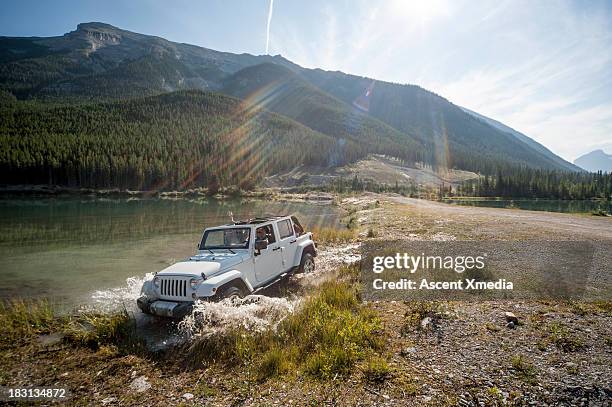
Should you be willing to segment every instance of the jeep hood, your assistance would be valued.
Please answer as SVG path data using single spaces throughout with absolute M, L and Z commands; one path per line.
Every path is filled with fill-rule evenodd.
M 220 272 L 230 269 L 243 261 L 242 255 L 238 254 L 200 254 L 193 256 L 186 260 L 172 265 L 157 273 L 159 275 L 171 275 L 194 276 L 199 276 L 203 274 L 208 278 Z

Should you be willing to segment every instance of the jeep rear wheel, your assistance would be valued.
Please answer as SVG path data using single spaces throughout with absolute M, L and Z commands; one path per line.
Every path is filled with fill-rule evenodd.
M 308 274 L 313 273 L 315 269 L 315 265 L 314 258 L 311 253 L 306 253 L 302 255 L 302 257 L 298 272 Z

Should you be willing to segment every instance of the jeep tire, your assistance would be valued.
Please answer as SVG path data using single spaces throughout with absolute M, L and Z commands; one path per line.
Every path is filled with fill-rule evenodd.
M 244 294 L 240 288 L 232 285 L 222 289 L 217 295 L 218 299 L 221 300 L 227 298 L 229 298 L 232 302 L 236 299 L 240 299 L 244 298 Z
M 302 256 L 300 264 L 298 269 L 298 273 L 303 273 L 308 274 L 313 273 L 315 269 L 315 265 L 314 258 L 311 253 L 304 253 Z

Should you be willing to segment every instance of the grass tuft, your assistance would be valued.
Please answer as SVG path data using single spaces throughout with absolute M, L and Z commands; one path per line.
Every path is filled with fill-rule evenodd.
M 573 352 L 581 350 L 586 346 L 582 339 L 570 333 L 566 326 L 560 323 L 552 323 L 549 329 L 550 335 L 550 341 L 556 345 L 559 349 L 565 352 Z
M 54 311 L 50 304 L 45 300 L 33 300 L 13 299 L 5 302 L 0 302 L 0 327 L 0 346 L 15 346 L 16 343 L 20 343 L 31 338 L 32 336 L 47 333 L 57 328 L 62 324 L 56 319 Z
M 522 355 L 514 355 L 511 361 L 512 367 L 517 373 L 519 378 L 528 384 L 537 384 L 537 372 L 535 368 L 532 363 L 530 363 L 526 357 Z
M 136 330 L 135 321 L 130 316 L 126 310 L 122 312 L 113 314 L 101 314 L 87 313 L 79 315 L 70 319 L 66 325 L 64 332 L 66 336 L 66 340 L 75 344 L 88 347 L 94 350 L 99 350 L 104 345 L 112 345 L 116 347 L 119 352 L 138 352 L 143 351 L 144 346 L 140 341 L 136 339 Z M 108 352 L 102 352 L 108 354 Z
M 363 370 L 364 377 L 366 381 L 372 383 L 376 384 L 380 384 L 384 382 L 392 377 L 392 371 L 386 360 L 378 356 L 373 356 L 375 357 L 370 358 L 367 363 Z
M 329 243 L 347 243 L 355 241 L 357 237 L 356 229 L 341 229 L 326 227 L 314 227 L 312 230 L 314 240 L 318 243 L 324 244 Z

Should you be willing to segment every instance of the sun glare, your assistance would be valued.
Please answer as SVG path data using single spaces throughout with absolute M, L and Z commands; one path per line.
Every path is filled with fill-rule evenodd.
M 397 18 L 414 22 L 416 22 L 423 26 L 435 19 L 447 16 L 450 14 L 450 6 L 447 0 L 442 0 L 412 1 L 410 0 L 396 0 L 391 3 L 389 11 Z

